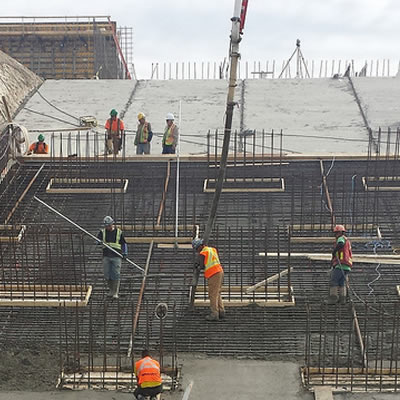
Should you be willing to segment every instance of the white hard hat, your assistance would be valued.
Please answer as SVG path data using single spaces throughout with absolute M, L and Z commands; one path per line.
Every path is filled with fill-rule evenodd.
M 174 120 L 175 118 L 174 119 L 174 114 L 172 113 L 168 113 L 166 116 L 166 120 Z
M 106 226 L 112 225 L 114 222 L 113 218 L 110 216 L 105 216 L 103 220 L 103 225 Z

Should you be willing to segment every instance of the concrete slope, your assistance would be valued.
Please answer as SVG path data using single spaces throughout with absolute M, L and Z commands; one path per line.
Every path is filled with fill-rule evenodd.
M 26 105 L 26 109 L 22 110 L 18 115 L 16 119 L 17 122 L 27 127 L 30 132 L 36 129 L 62 129 L 71 128 L 78 125 L 78 121 L 74 117 L 91 115 L 97 117 L 99 125 L 97 129 L 100 132 L 104 132 L 104 124 L 109 115 L 110 110 L 114 108 L 121 111 L 125 105 L 135 85 L 135 81 L 117 80 L 47 80 L 40 89 L 40 92 L 50 103 L 71 115 L 69 116 L 57 110 L 51 106 L 37 93 L 32 97 Z M 38 133 L 30 133 L 30 141 L 35 141 Z M 46 115 L 39 115 L 27 110 L 27 109 L 39 112 Z M 59 118 L 53 119 L 49 117 Z
M 343 79 L 313 79 L 301 80 L 292 79 L 288 80 L 247 80 L 245 84 L 244 125 L 246 129 L 269 130 L 279 131 L 283 129 L 284 135 L 283 148 L 307 154 L 336 153 L 364 153 L 367 148 L 367 132 L 364 126 L 362 118 L 347 80 Z M 347 142 L 351 138 L 354 142 Z
M 133 140 L 137 125 L 137 115 L 140 111 L 145 113 L 155 132 L 151 153 L 156 155 L 161 153 L 161 140 L 165 125 L 165 114 L 173 111 L 178 121 L 179 103 L 182 102 L 181 139 L 181 154 L 206 153 L 207 131 L 221 130 L 218 146 L 222 145 L 225 109 L 228 83 L 224 80 L 138 81 L 135 89 L 136 82 L 124 80 L 66 80 L 62 81 L 48 80 L 42 86 L 39 91 L 53 104 L 73 116 L 67 116 L 49 105 L 36 93 L 17 116 L 16 121 L 26 126 L 29 130 L 70 128 L 77 124 L 75 117 L 93 114 L 99 121 L 98 132 L 104 133 L 103 125 L 109 114 L 110 109 L 125 110 L 124 121 L 128 130 L 126 156 L 135 155 Z M 279 132 L 283 130 L 283 150 L 288 153 L 319 154 L 367 154 L 368 135 L 353 92 L 347 79 L 270 80 L 258 79 L 237 82 L 235 101 L 242 106 L 234 109 L 233 130 L 252 129 Z M 390 78 L 359 78 L 354 81 L 371 126 L 397 126 L 398 114 L 395 107 L 400 79 Z M 264 153 L 270 153 L 270 145 L 268 137 L 265 142 Z M 279 149 L 279 137 L 274 138 L 274 153 Z M 257 151 L 261 152 L 261 137 L 257 136 Z M 36 140 L 37 133 L 30 133 L 31 142 Z M 39 112 L 46 115 L 34 114 L 26 109 Z
M 387 129 L 388 127 L 397 129 L 400 124 L 400 114 L 399 110 L 400 96 L 400 77 L 391 77 L 389 78 L 353 78 L 354 85 L 359 97 L 370 127 L 374 130 L 378 129 L 380 127 L 383 129 Z
M 179 107 L 180 101 L 182 106 L 181 131 L 181 153 L 206 153 L 206 139 L 208 130 L 223 130 L 228 86 L 227 82 L 223 80 L 186 80 L 180 81 L 170 80 L 168 81 L 140 81 L 131 106 L 125 115 L 125 121 L 129 129 L 137 129 L 137 112 L 144 112 L 155 134 L 152 144 L 152 154 L 160 154 L 162 149 L 161 143 L 165 125 L 165 117 L 168 112 L 174 113 L 178 124 Z M 239 129 L 239 114 L 236 110 L 232 129 Z M 240 96 L 240 89 L 237 89 L 236 94 Z
M 42 79 L 40 78 L 34 73 L 6 54 L 0 51 L 0 96 L 5 96 L 6 98 L 11 116 L 15 113 L 26 97 L 37 87 L 42 83 Z M 4 106 L 2 100 L 0 103 L 0 123 L 6 122 Z

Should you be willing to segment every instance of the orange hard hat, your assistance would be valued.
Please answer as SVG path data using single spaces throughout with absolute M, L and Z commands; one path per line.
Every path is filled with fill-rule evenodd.
M 336 225 L 333 230 L 333 232 L 346 232 L 346 230 L 344 226 L 342 225 Z

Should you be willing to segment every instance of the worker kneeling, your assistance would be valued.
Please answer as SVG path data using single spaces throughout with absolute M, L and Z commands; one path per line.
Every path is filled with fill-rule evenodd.
M 198 257 L 196 263 L 202 270 L 204 267 L 204 275 L 208 282 L 208 291 L 210 302 L 211 313 L 205 317 L 207 321 L 217 321 L 225 317 L 225 313 L 224 306 L 222 301 L 221 292 L 224 274 L 219 258 L 218 253 L 216 248 L 205 246 L 202 239 L 194 239 L 192 242 L 193 249 L 197 251 Z
M 136 376 L 137 380 L 137 387 L 134 392 L 134 396 L 139 400 L 143 400 L 145 397 L 149 396 L 151 400 L 156 399 L 158 394 L 162 392 L 162 381 L 159 362 L 151 358 L 148 350 L 144 349 L 142 352 L 142 359 L 136 362 L 134 372 Z
M 344 225 L 336 225 L 333 230 L 336 239 L 334 248 L 332 252 L 332 259 L 331 261 L 332 269 L 330 277 L 330 290 L 328 304 L 334 304 L 338 302 L 342 304 L 346 303 L 348 273 L 351 271 L 352 265 L 352 250 L 350 240 L 344 235 L 346 231 Z

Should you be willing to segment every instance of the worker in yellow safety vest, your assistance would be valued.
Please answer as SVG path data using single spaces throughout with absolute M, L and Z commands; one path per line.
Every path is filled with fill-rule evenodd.
M 104 276 L 108 286 L 109 290 L 107 297 L 114 299 L 118 299 L 119 295 L 121 263 L 121 258 L 126 258 L 127 254 L 127 244 L 121 229 L 115 227 L 113 218 L 109 216 L 105 216 L 103 222 L 104 229 L 100 230 L 97 236 L 97 244 L 105 244 L 122 255 L 120 256 L 106 246 L 103 246 L 103 268 Z
M 152 139 L 153 135 L 152 129 L 150 123 L 146 121 L 146 117 L 144 113 L 140 112 L 137 117 L 139 122 L 138 125 L 134 143 L 137 147 L 136 150 L 136 154 L 139 155 L 146 154 L 150 154 L 150 143 Z
M 177 143 L 178 143 L 179 129 L 174 122 L 174 116 L 172 113 L 168 113 L 166 117 L 166 126 L 164 132 L 162 143 L 162 154 L 175 154 Z
M 204 245 L 203 239 L 194 239 L 192 242 L 192 246 L 199 258 L 196 260 L 196 264 L 202 269 L 204 268 L 204 276 L 208 282 L 208 293 L 210 301 L 210 305 L 211 313 L 205 317 L 207 321 L 218 321 L 225 318 L 225 311 L 221 296 L 221 292 L 224 274 L 219 258 L 218 252 L 216 248 Z

